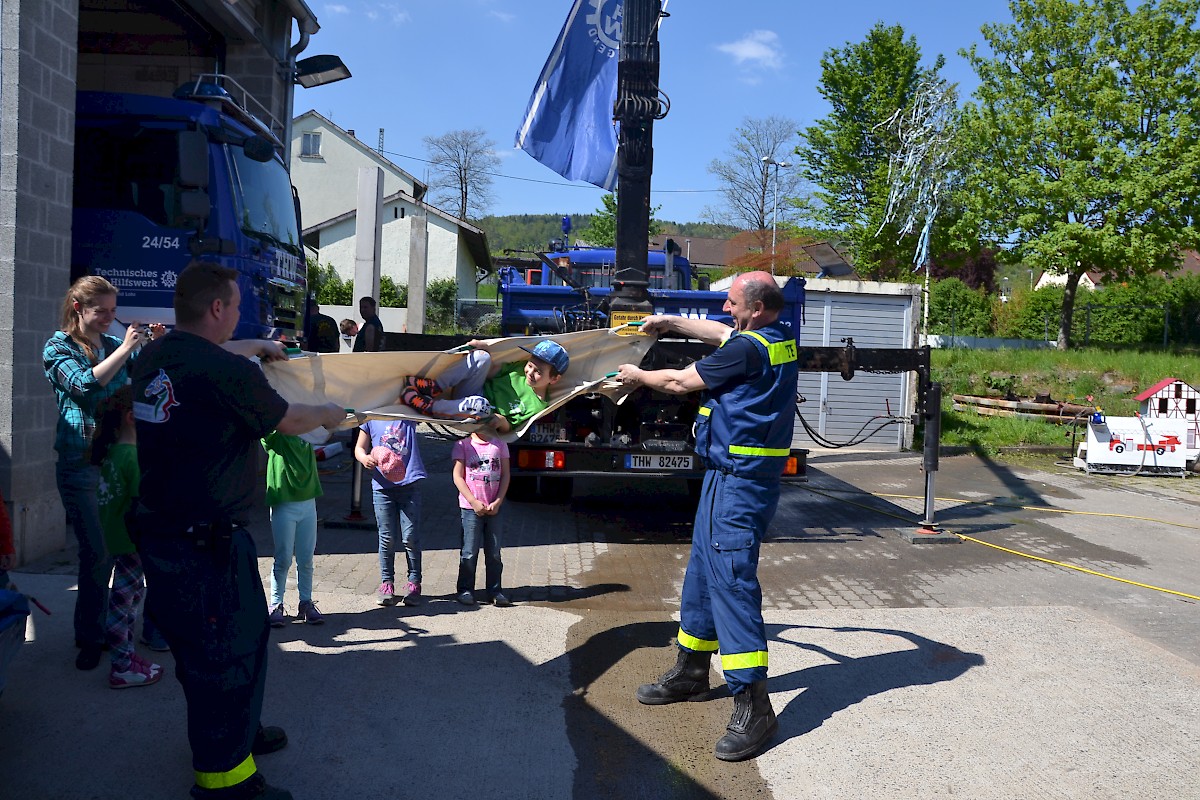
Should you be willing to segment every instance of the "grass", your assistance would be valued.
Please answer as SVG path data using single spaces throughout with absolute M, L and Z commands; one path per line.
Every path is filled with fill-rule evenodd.
M 1135 396 L 1166 377 L 1176 377 L 1194 386 L 1200 384 L 1200 361 L 1193 352 L 1163 352 L 1090 348 L 1063 352 L 1052 350 L 1006 350 L 936 349 L 931 353 L 933 380 L 943 385 L 942 444 L 970 446 L 994 455 L 1004 447 L 1061 445 L 1065 450 L 1071 446 L 1071 428 L 1043 422 L 1001 417 L 984 417 L 971 412 L 952 411 L 952 394 L 1003 396 L 1009 391 L 1025 400 L 1048 393 L 1053 400 L 1098 406 L 1111 416 L 1132 416 L 1139 409 Z

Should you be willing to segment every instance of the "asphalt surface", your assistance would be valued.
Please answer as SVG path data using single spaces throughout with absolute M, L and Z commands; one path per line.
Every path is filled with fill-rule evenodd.
M 759 567 L 770 639 L 771 691 L 781 730 L 767 752 L 744 764 L 718 763 L 710 753 L 728 718 L 732 703 L 719 687 L 709 702 L 640 707 L 632 692 L 673 663 L 678 599 L 689 544 L 690 514 L 684 483 L 580 481 L 569 504 L 510 504 L 504 552 L 505 580 L 514 608 L 464 607 L 454 602 L 458 527 L 447 443 L 429 437 L 421 444 L 431 473 L 424 492 L 424 604 L 378 609 L 371 594 L 379 581 L 374 528 L 340 527 L 350 509 L 350 459 L 325 463 L 315 594 L 327 624 L 273 630 L 264 721 L 287 728 L 290 746 L 257 762 L 269 781 L 309 800 L 368 797 L 677 798 L 1125 798 L 1200 798 L 1200 481 L 1088 476 L 1045 459 L 1015 467 L 970 456 L 943 458 L 936 478 L 938 523 L 975 541 L 911 544 L 902 536 L 922 514 L 924 476 L 917 455 L 815 455 L 808 485 L 786 489 Z M 104 664 L 92 673 L 74 670 L 71 626 L 73 554 L 67 551 L 22 569 L 14 579 L 54 613 L 35 613 L 0 703 L 0 798 L 184 798 L 191 781 L 182 694 L 173 677 L 137 691 L 110 691 Z M 261 508 L 249 528 L 260 545 L 260 573 L 270 574 L 269 528 Z M 285 603 L 295 613 L 294 571 Z M 171 669 L 171 656 L 143 651 Z

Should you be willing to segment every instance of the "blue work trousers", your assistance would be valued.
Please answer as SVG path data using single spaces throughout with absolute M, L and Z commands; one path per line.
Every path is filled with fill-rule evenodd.
M 777 507 L 780 491 L 779 481 L 746 478 L 710 469 L 705 475 L 695 519 L 693 541 L 681 598 L 681 623 L 678 641 L 682 648 L 700 652 L 720 651 L 722 671 L 731 693 L 738 694 L 753 683 L 767 678 L 767 653 L 766 632 L 761 610 L 762 598 L 757 572 L 761 541 Z

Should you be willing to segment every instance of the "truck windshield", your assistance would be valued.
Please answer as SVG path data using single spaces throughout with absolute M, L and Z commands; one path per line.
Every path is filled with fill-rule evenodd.
M 241 227 L 246 234 L 287 250 L 295 255 L 300 255 L 300 238 L 290 180 L 282 164 L 277 161 L 258 162 L 247 157 L 241 147 L 230 146 L 234 168 L 234 176 L 241 199 Z

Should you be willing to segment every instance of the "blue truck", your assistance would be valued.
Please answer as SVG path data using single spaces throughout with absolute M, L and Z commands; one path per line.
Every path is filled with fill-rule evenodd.
M 510 495 L 517 500 L 564 500 L 570 498 L 574 477 L 636 476 L 640 479 L 683 479 L 696 497 L 704 473 L 694 453 L 693 422 L 703 399 L 701 391 L 677 397 L 640 386 L 620 406 L 599 393 L 579 397 L 534 425 L 521 439 L 510 445 L 512 476 Z M 537 254 L 538 258 L 500 266 L 501 325 L 504 335 L 554 334 L 576 330 L 613 327 L 644 315 L 612 310 L 610 299 L 616 277 L 614 249 L 610 248 L 570 247 Z M 665 251 L 647 252 L 648 291 L 653 314 L 672 314 L 732 322 L 722 310 L 727 293 L 707 290 L 707 280 L 693 275 L 689 261 L 673 253 L 669 240 Z M 712 347 L 699 342 L 664 338 L 653 346 L 641 364 L 646 369 L 683 368 L 711 352 Z M 790 322 L 798 335 L 804 300 L 804 279 L 792 278 L 783 287 L 786 304 L 781 318 Z M 806 450 L 795 449 L 784 476 L 788 480 L 804 479 Z
M 237 270 L 242 299 L 241 316 L 235 338 L 296 338 L 303 327 L 305 308 L 305 262 L 301 243 L 299 201 L 293 189 L 277 135 L 233 99 L 218 75 L 181 86 L 174 97 L 87 91 L 77 92 L 75 166 L 71 265 L 72 279 L 88 274 L 104 276 L 120 290 L 118 314 L 123 321 L 174 323 L 173 298 L 175 279 L 194 257 Z

